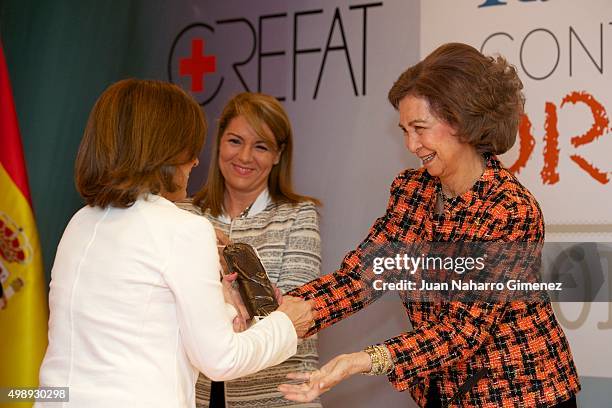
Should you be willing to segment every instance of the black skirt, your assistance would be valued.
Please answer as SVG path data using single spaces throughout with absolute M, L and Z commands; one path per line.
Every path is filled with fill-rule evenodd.
M 225 401 L 224 382 L 211 381 L 211 392 L 210 397 L 209 408 L 225 408 L 226 406 Z

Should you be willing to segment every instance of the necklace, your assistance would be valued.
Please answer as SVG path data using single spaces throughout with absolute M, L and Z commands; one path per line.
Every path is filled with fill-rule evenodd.
M 442 215 L 444 212 L 444 207 L 446 199 L 446 198 L 443 193 L 441 193 L 437 195 L 436 202 L 436 212 L 438 215 Z
M 480 160 L 481 168 L 476 177 L 472 178 L 468 185 L 468 186 L 465 190 L 458 192 L 453 191 L 440 182 L 440 190 L 443 200 L 449 200 L 461 195 L 466 192 L 470 190 L 482 176 L 486 168 L 486 164 L 484 158 L 485 157 L 480 156 Z
M 239 214 L 237 218 L 246 218 L 248 215 L 252 206 L 253 206 L 253 203 L 250 204 L 252 205 L 250 205 L 246 208 Z

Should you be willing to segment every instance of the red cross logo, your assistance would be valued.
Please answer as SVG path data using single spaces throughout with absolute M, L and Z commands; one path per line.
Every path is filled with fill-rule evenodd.
M 204 39 L 192 39 L 192 52 L 191 57 L 180 59 L 179 72 L 181 76 L 191 75 L 191 91 L 196 92 L 200 92 L 204 90 L 204 75 L 208 73 L 212 73 L 216 72 L 216 57 L 211 55 L 204 55 Z

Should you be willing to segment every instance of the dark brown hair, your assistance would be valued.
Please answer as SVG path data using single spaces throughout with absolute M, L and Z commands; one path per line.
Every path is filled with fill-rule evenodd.
M 273 166 L 268 178 L 268 190 L 273 201 L 295 203 L 306 201 L 311 201 L 320 206 L 320 202 L 314 198 L 297 194 L 293 191 L 292 176 L 292 158 L 293 140 L 291 124 L 287 115 L 281 104 L 274 97 L 259 93 L 244 92 L 237 95 L 230 100 L 224 108 L 219 119 L 213 156 L 211 161 L 206 184 L 194 197 L 193 203 L 204 210 L 209 209 L 213 217 L 222 214 L 225 189 L 225 181 L 218 164 L 219 157 L 220 141 L 231 120 L 239 116 L 243 116 L 258 136 L 269 142 L 269 147 L 276 151 L 281 150 L 279 163 Z M 264 124 L 269 128 L 275 140 L 270 140 L 264 129 Z
M 122 208 L 130 207 L 142 193 L 174 192 L 179 188 L 174 181 L 175 166 L 189 162 L 198 156 L 203 145 L 207 129 L 205 117 L 198 104 L 178 86 L 160 81 L 128 79 L 117 82 L 107 88 L 99 98 L 91 111 L 79 149 L 75 167 L 75 180 L 77 189 L 88 205 L 103 207 L 112 206 Z
M 402 73 L 389 91 L 388 99 L 397 110 L 401 100 L 406 96 L 411 95 L 425 99 L 434 115 L 454 128 L 461 140 L 474 146 L 480 152 L 487 152 L 501 154 L 509 150 L 514 144 L 524 104 L 523 87 L 515 68 L 502 57 L 487 57 L 471 46 L 460 43 L 447 43 L 436 49 L 423 60 Z

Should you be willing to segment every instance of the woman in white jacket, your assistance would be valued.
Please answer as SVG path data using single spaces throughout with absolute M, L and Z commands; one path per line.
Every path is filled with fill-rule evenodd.
M 199 370 L 215 380 L 230 380 L 279 363 L 296 353 L 297 334 L 305 332 L 304 325 L 312 313 L 310 304 L 287 296 L 277 311 L 242 333 L 235 333 L 232 326 L 235 310 L 226 303 L 219 273 L 219 262 L 214 230 L 207 220 L 177 208 L 172 202 L 184 198 L 190 170 L 197 164 L 206 131 L 204 115 L 196 102 L 177 86 L 162 82 L 129 79 L 113 84 L 99 98 L 90 115 L 76 162 L 76 187 L 88 205 L 76 213 L 68 225 L 60 242 L 52 272 L 50 295 L 49 345 L 40 372 L 40 386 L 69 387 L 69 407 L 138 407 L 195 407 L 194 386 Z

